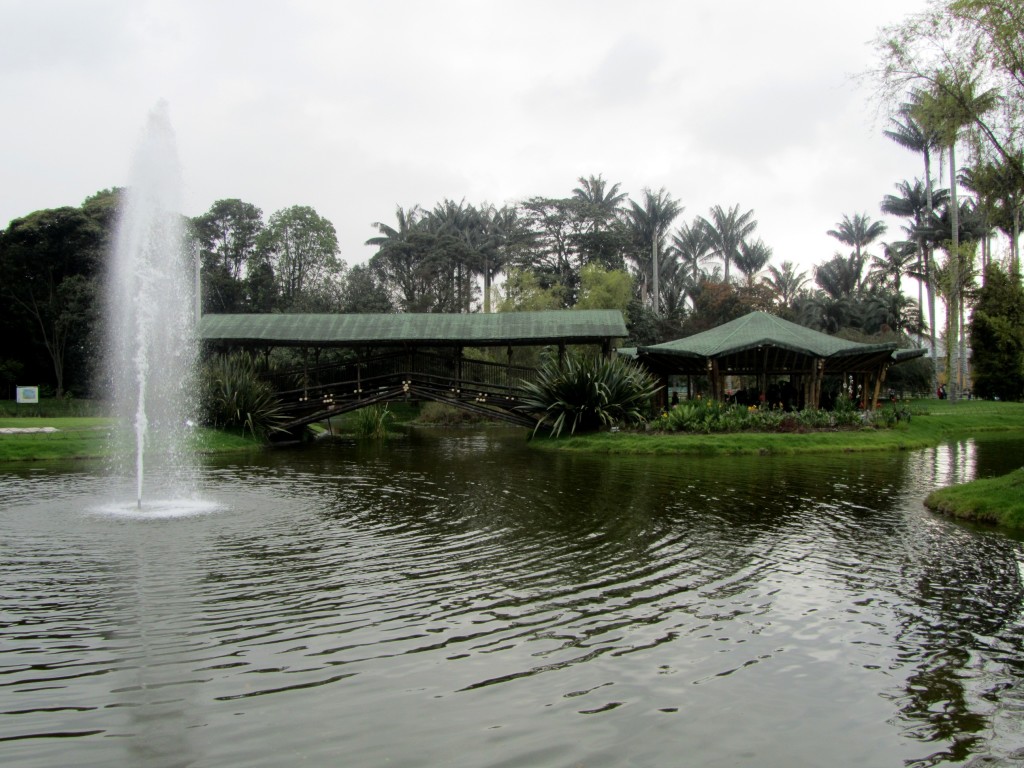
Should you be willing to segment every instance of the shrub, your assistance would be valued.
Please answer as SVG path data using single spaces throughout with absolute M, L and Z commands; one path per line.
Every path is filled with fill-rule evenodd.
M 369 439 L 383 439 L 387 434 L 387 422 L 390 416 L 387 405 L 372 405 L 360 409 L 355 412 L 353 420 L 353 431 L 357 437 Z
M 557 438 L 568 425 L 570 434 L 580 431 L 591 431 L 621 423 L 626 424 L 643 422 L 650 399 L 660 388 L 655 378 L 634 363 L 623 357 L 583 357 L 569 352 L 561 362 L 549 349 L 541 362 L 536 382 L 524 382 L 520 409 L 538 418 L 537 428 L 546 423 Z
M 214 357 L 205 363 L 201 376 L 203 410 L 206 423 L 217 428 L 237 428 L 251 433 L 254 437 L 265 438 L 274 432 L 280 431 L 285 420 L 281 405 L 269 384 L 260 378 L 257 364 L 247 352 L 237 352 L 230 355 Z

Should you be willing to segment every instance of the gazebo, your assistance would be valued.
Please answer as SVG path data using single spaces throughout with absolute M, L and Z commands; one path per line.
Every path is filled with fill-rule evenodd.
M 875 408 L 889 365 L 921 355 L 925 350 L 898 350 L 895 342 L 869 344 L 854 342 L 815 331 L 764 312 L 753 312 L 715 328 L 692 336 L 655 345 L 637 347 L 636 358 L 654 373 L 667 380 L 668 376 L 707 377 L 711 397 L 725 399 L 725 378 L 730 375 L 756 377 L 758 391 L 764 398 L 771 377 L 789 376 L 788 385 L 806 408 L 818 408 L 821 404 L 822 381 L 826 375 L 836 374 L 850 376 L 860 387 L 862 406 Z

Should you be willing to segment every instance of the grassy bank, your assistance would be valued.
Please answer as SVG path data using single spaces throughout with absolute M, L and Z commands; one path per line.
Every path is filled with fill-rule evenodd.
M 992 523 L 1016 529 L 1024 529 L 1024 467 L 1001 477 L 982 479 L 959 485 L 954 485 L 934 491 L 925 499 L 925 505 L 935 511 L 963 519 Z
M 0 434 L 0 462 L 106 458 L 110 452 L 110 432 L 113 426 L 113 419 L 98 417 L 44 417 L 20 418 L 0 418 L 0 428 L 30 429 L 35 428 L 54 428 L 54 432 L 19 432 L 12 434 Z M 258 449 L 261 444 L 248 437 L 216 430 L 198 428 L 193 434 L 193 447 L 199 453 L 220 453 Z
M 807 453 L 906 450 L 928 447 L 953 439 L 960 439 L 983 433 L 999 433 L 1024 435 L 1024 404 L 981 401 L 962 401 L 957 403 L 935 400 L 922 400 L 910 402 L 912 418 L 891 429 L 869 428 L 800 433 L 761 433 L 750 432 L 711 434 L 636 432 L 607 432 L 561 439 L 536 439 L 534 445 L 542 449 L 625 455 L 684 455 L 717 456 L 753 454 L 803 454 Z

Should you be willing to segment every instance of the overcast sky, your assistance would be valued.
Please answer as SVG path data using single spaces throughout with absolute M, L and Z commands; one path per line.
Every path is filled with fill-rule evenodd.
M 759 234 L 774 251 L 773 264 L 789 258 L 808 268 L 845 249 L 825 234 L 845 214 L 864 213 L 880 219 L 879 202 L 901 180 L 922 176 L 921 159 L 884 138 L 869 89 L 852 79 L 875 61 L 871 42 L 879 28 L 924 8 L 924 0 L 785 0 L 476 1 L 435 0 L 267 2 L 263 0 L 0 0 L 0 153 L 0 224 L 39 209 L 78 204 L 97 190 L 126 184 L 132 154 L 149 113 L 160 100 L 167 100 L 182 162 L 187 216 L 199 215 L 220 198 L 241 198 L 270 213 L 294 205 L 311 205 L 337 228 L 342 258 L 354 265 L 371 257 L 372 221 L 394 222 L 395 205 L 432 207 L 444 198 L 501 205 L 534 196 L 569 196 L 579 177 L 599 174 L 638 201 L 644 187 L 667 189 L 684 207 L 686 222 L 717 204 L 755 210 Z M 898 221 L 892 220 L 886 240 L 902 239 Z

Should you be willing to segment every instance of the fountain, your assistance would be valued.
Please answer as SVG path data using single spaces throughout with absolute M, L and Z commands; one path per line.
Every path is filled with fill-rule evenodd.
M 142 510 L 146 477 L 158 478 L 174 501 L 191 496 L 192 464 L 186 440 L 193 414 L 195 370 L 197 356 L 194 327 L 192 268 L 181 213 L 181 174 L 175 139 L 166 104 L 161 103 L 151 113 L 133 162 L 110 263 L 107 299 L 107 348 L 106 371 L 113 388 L 112 394 L 118 421 L 115 471 L 119 477 L 135 477 L 135 509 Z M 165 506 L 166 502 L 147 502 L 147 508 Z

